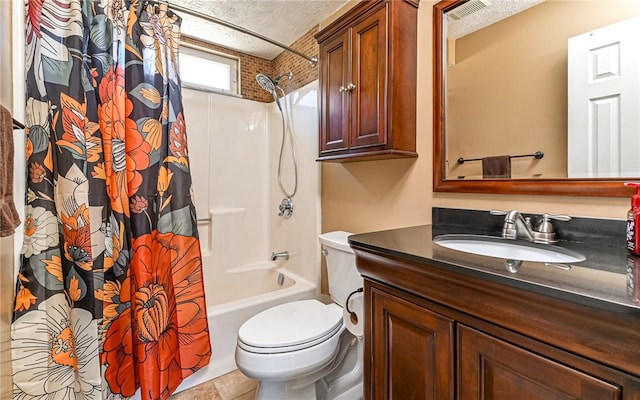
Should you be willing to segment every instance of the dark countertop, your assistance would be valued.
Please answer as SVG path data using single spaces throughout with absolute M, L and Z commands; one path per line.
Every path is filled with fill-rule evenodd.
M 636 282 L 640 283 L 640 257 L 628 256 L 625 248 L 620 246 L 618 238 L 575 238 L 566 233 L 566 239 L 561 239 L 557 245 L 582 253 L 587 257 L 587 261 L 572 264 L 572 269 L 568 271 L 534 262 L 524 262 L 517 274 L 506 271 L 504 259 L 481 256 L 448 249 L 433 243 L 432 238 L 440 234 L 453 233 L 476 233 L 487 234 L 488 232 L 454 224 L 446 225 L 439 223 L 437 226 L 426 225 L 353 235 L 349 237 L 349 242 L 353 247 L 420 264 L 425 264 L 493 281 L 565 300 L 618 312 L 640 316 L 640 287 L 634 287 Z

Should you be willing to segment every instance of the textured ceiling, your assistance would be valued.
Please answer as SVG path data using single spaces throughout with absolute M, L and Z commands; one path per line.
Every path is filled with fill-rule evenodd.
M 452 39 L 457 39 L 497 22 L 501 20 L 525 10 L 544 1 L 545 0 L 490 0 L 490 5 L 464 17 L 459 20 L 454 20 L 450 18 L 447 21 L 447 38 Z
M 171 0 L 182 6 L 217 18 L 247 29 L 289 46 L 312 28 L 328 17 L 345 4 L 347 0 L 181 0 Z M 217 44 L 229 48 L 271 60 L 284 50 L 269 43 L 246 34 L 188 15 L 182 14 L 182 33 L 186 35 Z

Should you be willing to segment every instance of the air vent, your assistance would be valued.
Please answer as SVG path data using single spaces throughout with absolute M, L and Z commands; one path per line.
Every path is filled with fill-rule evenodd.
M 447 13 L 447 15 L 454 20 L 459 20 L 491 5 L 490 0 L 471 0 Z

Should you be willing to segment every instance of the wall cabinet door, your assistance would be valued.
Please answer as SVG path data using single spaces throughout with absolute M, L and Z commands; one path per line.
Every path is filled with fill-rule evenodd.
M 462 325 L 458 325 L 457 332 L 458 354 L 458 383 L 460 400 L 525 400 L 556 399 L 607 400 L 622 399 L 622 392 L 621 388 L 572 368 Z
M 446 400 L 454 398 L 453 385 L 453 321 L 445 317 L 383 291 L 372 288 L 370 294 L 372 319 L 369 332 L 365 334 L 366 358 L 365 366 L 371 371 L 366 371 L 365 399 L 395 400 L 420 399 Z
M 352 59 L 349 94 L 351 102 L 350 148 L 355 149 L 369 146 L 384 145 L 386 141 L 386 101 L 385 90 L 387 58 L 386 45 L 386 9 L 382 9 L 355 25 L 351 30 Z
M 320 104 L 321 127 L 320 132 L 320 154 L 333 152 L 339 150 L 347 150 L 349 146 L 349 108 L 351 104 L 349 94 L 344 87 L 349 80 L 349 36 L 347 31 L 320 47 L 321 68 L 323 72 L 323 77 L 321 81 Z
M 316 35 L 319 44 L 320 62 L 320 124 L 319 161 L 348 161 L 408 157 L 417 157 L 415 124 L 416 116 L 417 42 L 417 0 L 378 0 L 374 1 L 363 1 Z

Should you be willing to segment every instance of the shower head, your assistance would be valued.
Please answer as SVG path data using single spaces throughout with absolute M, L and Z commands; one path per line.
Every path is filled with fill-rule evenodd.
M 260 73 L 256 75 L 256 80 L 261 87 L 268 92 L 269 92 L 275 95 L 275 89 L 277 85 L 277 83 L 275 82 L 270 78 L 266 75 Z
M 292 79 L 293 75 L 292 71 L 284 74 L 276 76 L 274 79 L 269 78 L 267 75 L 260 73 L 256 75 L 256 79 L 259 85 L 265 90 L 271 93 L 275 93 L 277 87 L 280 89 L 279 85 L 280 79 L 285 78 Z
M 282 111 L 282 107 L 279 100 L 278 95 L 276 88 L 280 89 L 284 97 L 284 91 L 277 85 L 277 81 L 273 80 L 266 75 L 259 72 L 256 76 L 256 80 L 261 87 L 267 92 L 271 93 L 279 109 Z M 275 79 L 280 79 L 280 76 Z

